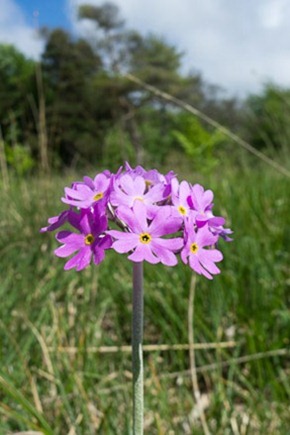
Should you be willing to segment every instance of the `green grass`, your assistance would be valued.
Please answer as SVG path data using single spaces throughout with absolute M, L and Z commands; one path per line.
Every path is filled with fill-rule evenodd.
M 92 267 L 80 273 L 63 271 L 64 260 L 54 257 L 53 249 L 58 245 L 52 234 L 39 234 L 38 229 L 46 223 L 47 217 L 57 214 L 63 208 L 59 199 L 65 186 L 75 179 L 75 175 L 52 179 L 12 180 L 8 194 L 1 193 L 0 226 L 1 277 L 0 292 L 0 434 L 29 430 L 39 430 L 46 434 L 129 434 L 131 423 L 131 353 L 122 352 L 101 354 L 88 351 L 90 347 L 131 344 L 131 264 L 125 257 L 109 251 L 105 262 L 98 267 Z M 286 224 L 290 217 L 289 181 L 266 167 L 255 166 L 251 169 L 220 168 L 208 178 L 186 174 L 190 168 L 179 169 L 179 176 L 193 182 L 197 180 L 215 191 L 215 212 L 226 216 L 229 224 L 234 230 L 234 243 L 220 243 L 225 259 L 221 265 L 222 273 L 211 282 L 198 278 L 195 302 L 195 342 L 234 341 L 238 344 L 231 349 L 195 351 L 200 391 L 209 400 L 205 412 L 210 431 L 215 434 L 248 433 L 288 433 L 290 425 L 289 401 L 290 397 L 289 365 L 290 299 L 289 259 L 290 229 Z M 202 434 L 192 393 L 188 351 L 145 352 L 145 426 L 147 434 Z M 145 264 L 145 315 L 144 344 L 188 344 L 188 302 L 191 273 L 182 263 L 173 268 Z M 76 354 L 58 351 L 61 346 L 77 347 Z M 241 361 L 237 358 L 262 353 L 260 359 Z M 283 354 L 265 354 L 280 349 L 287 349 Z

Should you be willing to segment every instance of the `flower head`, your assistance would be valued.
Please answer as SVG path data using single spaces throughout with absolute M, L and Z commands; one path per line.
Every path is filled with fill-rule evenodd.
M 84 177 L 84 183 L 78 183 L 71 188 L 65 188 L 65 197 L 62 198 L 62 201 L 67 204 L 81 208 L 88 208 L 93 205 L 97 203 L 104 203 L 109 192 L 108 192 L 110 184 L 110 178 L 106 173 L 97 174 L 93 181 L 89 176 Z
M 191 213 L 191 209 L 188 201 L 191 192 L 191 188 L 188 182 L 183 181 L 179 184 L 178 180 L 174 177 L 171 181 L 171 198 L 173 206 L 174 214 L 180 216 L 184 219 L 188 218 Z
M 218 238 L 218 236 L 214 236 L 209 230 L 207 226 L 203 226 L 202 228 L 195 228 L 191 219 L 188 219 L 185 230 L 186 234 L 186 242 L 181 254 L 182 261 L 186 264 L 189 262 L 190 267 L 199 274 L 203 275 L 209 279 L 212 279 L 212 276 L 221 272 L 215 264 L 223 259 L 222 253 L 218 250 L 214 248 Z
M 132 208 L 136 201 L 143 202 L 147 207 L 147 209 L 153 213 L 156 208 L 156 205 L 164 200 L 164 192 L 165 188 L 164 183 L 158 183 L 152 186 L 147 184 L 145 180 L 142 176 L 138 175 L 134 177 L 129 173 L 125 173 L 124 175 L 114 181 L 114 186 L 110 198 L 110 200 L 113 206 L 118 207 L 123 205 Z
M 98 209 L 93 210 L 87 209 L 78 214 L 72 211 L 69 217 L 70 223 L 78 232 L 64 231 L 57 232 L 56 239 L 63 245 L 55 250 L 55 254 L 60 257 L 67 257 L 72 254 L 76 254 L 64 265 L 65 270 L 74 268 L 79 271 L 87 267 L 90 264 L 92 257 L 95 264 L 99 264 L 104 258 L 106 249 L 110 248 L 111 244 L 111 237 L 103 233 L 107 228 L 107 219 L 105 215 L 100 215 Z
M 64 225 L 70 225 L 74 230 L 66 229 L 57 233 L 56 238 L 62 245 L 54 251 L 58 257 L 70 257 L 64 266 L 65 270 L 74 268 L 78 271 L 83 269 L 93 262 L 98 265 L 105 257 L 105 251 L 110 248 L 119 253 L 128 253 L 128 259 L 134 262 L 146 261 L 153 264 L 160 263 L 169 266 L 177 265 L 179 253 L 182 261 L 190 266 L 196 273 L 201 274 L 210 279 L 220 272 L 215 263 L 222 261 L 222 253 L 214 247 L 220 238 L 230 242 L 231 229 L 224 228 L 225 219 L 213 215 L 213 191 L 204 189 L 200 184 L 192 185 L 183 179 L 180 183 L 172 170 L 164 175 L 155 169 L 146 170 L 141 166 L 133 168 L 127 163 L 114 174 L 104 170 L 93 179 L 87 176 L 66 188 L 62 202 L 68 205 L 69 209 L 48 220 L 48 225 L 39 231 L 44 232 L 54 231 Z
M 126 224 L 129 231 L 125 232 L 114 230 L 108 231 L 107 234 L 110 234 L 115 240 L 112 246 L 118 253 L 126 253 L 131 252 L 128 258 L 134 262 L 147 261 L 154 264 L 161 262 L 166 265 L 171 266 L 177 264 L 177 259 L 174 252 L 180 250 L 183 245 L 183 239 L 179 237 L 167 239 L 161 237 L 163 236 L 174 233 L 180 228 L 180 219 L 172 218 L 170 208 L 160 208 L 151 222 L 148 222 L 146 207 L 142 202 L 136 202 L 131 210 L 129 207 L 120 207 L 118 211 L 118 215 Z

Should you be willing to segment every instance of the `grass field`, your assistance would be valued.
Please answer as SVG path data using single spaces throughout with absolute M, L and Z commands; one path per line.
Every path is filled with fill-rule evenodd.
M 46 223 L 47 217 L 55 215 L 64 208 L 59 200 L 66 185 L 76 178 L 74 173 L 51 180 L 35 178 L 24 181 L 12 180 L 8 193 L 1 192 L 0 227 L 1 276 L 0 293 L 0 434 L 11 434 L 18 431 L 37 430 L 46 434 L 129 434 L 131 423 L 131 356 L 125 349 L 108 353 L 109 346 L 131 345 L 131 263 L 124 257 L 109 251 L 105 262 L 80 273 L 63 271 L 64 260 L 54 257 L 53 249 L 58 245 L 52 234 L 39 234 L 39 228 Z M 211 282 L 202 277 L 197 280 L 194 309 L 194 343 L 235 342 L 228 348 L 195 350 L 198 380 L 208 426 L 212 434 L 288 434 L 290 430 L 290 354 L 289 350 L 290 328 L 290 226 L 289 180 L 264 166 L 253 163 L 251 170 L 220 167 L 208 178 L 189 174 L 189 167 L 178 170 L 180 179 L 185 178 L 192 182 L 199 181 L 215 192 L 215 213 L 227 216 L 227 223 L 234 231 L 234 242 L 220 246 L 225 258 L 221 265 L 222 273 Z M 174 349 L 172 345 L 189 343 L 188 327 L 190 270 L 181 264 L 174 268 L 145 264 L 145 313 L 144 344 L 169 345 L 168 351 L 157 347 L 145 353 L 145 432 L 149 434 L 201 434 L 202 428 L 192 390 L 188 349 Z

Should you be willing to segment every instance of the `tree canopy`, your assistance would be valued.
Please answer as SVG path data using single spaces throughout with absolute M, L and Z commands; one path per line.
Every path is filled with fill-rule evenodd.
M 171 151 L 176 149 L 194 156 L 196 152 L 196 134 L 208 144 L 206 152 L 215 153 L 211 136 L 214 132 L 198 120 L 189 121 L 187 116 L 180 116 L 180 110 L 156 97 L 141 86 L 128 80 L 125 74 L 132 73 L 143 81 L 185 101 L 232 129 L 244 132 L 247 138 L 259 149 L 269 144 L 277 149 L 287 145 L 289 133 L 288 121 L 290 91 L 268 85 L 261 94 L 252 96 L 243 104 L 233 98 L 221 98 L 218 87 L 206 83 L 199 72 L 186 74 L 182 71 L 183 53 L 163 38 L 152 33 L 143 35 L 137 29 L 128 29 L 117 6 L 112 3 L 105 3 L 99 7 L 84 3 L 79 10 L 79 20 L 90 20 L 95 30 L 80 39 L 61 28 L 41 30 L 45 45 L 41 59 L 37 62 L 27 58 L 13 46 L 0 44 L 0 123 L 6 149 L 11 153 L 16 145 L 30 150 L 31 157 L 37 161 L 41 152 L 39 142 L 41 133 L 43 146 L 47 146 L 50 165 L 60 167 L 75 164 L 99 163 L 113 159 L 120 162 L 127 158 L 132 159 L 163 162 Z

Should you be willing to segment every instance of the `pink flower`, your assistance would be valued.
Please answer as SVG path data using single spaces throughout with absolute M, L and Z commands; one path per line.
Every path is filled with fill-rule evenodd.
M 195 221 L 198 227 L 202 227 L 207 223 L 214 226 L 222 226 L 225 222 L 224 218 L 220 217 L 215 217 L 212 212 L 213 202 L 213 193 L 210 189 L 205 191 L 203 187 L 199 184 L 195 184 L 191 190 L 191 194 L 188 199 L 189 206 L 195 211 Z
M 92 210 L 88 209 L 86 210 L 82 210 L 80 214 L 72 212 L 69 218 L 71 225 L 77 229 L 79 233 L 75 233 L 70 231 L 62 231 L 57 233 L 56 238 L 63 245 L 55 250 L 55 254 L 59 257 L 67 257 L 77 252 L 65 265 L 63 269 L 68 270 L 74 268 L 79 271 L 85 268 L 91 263 L 92 256 L 95 264 L 99 264 L 105 258 L 105 250 L 111 247 L 111 237 L 103 233 L 107 228 L 107 219 L 104 215 L 100 215 L 98 209 Z
M 162 236 L 174 233 L 180 228 L 181 220 L 171 216 L 170 207 L 163 207 L 159 209 L 152 221 L 148 223 L 146 207 L 142 202 L 136 201 L 131 209 L 128 207 L 119 207 L 118 212 L 118 217 L 127 225 L 130 232 L 123 232 L 115 230 L 107 231 L 107 233 L 117 240 L 113 243 L 112 248 L 119 253 L 127 253 L 132 251 L 128 258 L 135 262 L 140 262 L 145 260 L 150 263 L 155 264 L 160 262 L 168 266 L 173 266 L 177 264 L 177 259 L 174 253 L 181 249 L 183 245 L 183 239 L 179 237 L 175 238 L 167 239 L 162 238 Z
M 84 183 L 76 183 L 73 188 L 65 188 L 65 192 L 66 196 L 62 198 L 62 201 L 67 204 L 81 208 L 88 208 L 94 204 L 99 203 L 103 203 L 105 202 L 109 192 L 110 183 L 111 181 L 105 173 L 100 173 L 92 180 L 89 176 L 84 177 Z
M 138 165 L 135 169 L 131 168 L 131 167 L 128 162 L 125 163 L 126 173 L 127 173 L 131 175 L 133 179 L 138 175 L 143 177 L 147 186 L 150 186 L 155 185 L 159 183 L 163 183 L 165 184 L 165 188 L 170 187 L 171 180 L 175 177 L 175 175 L 173 171 L 169 171 L 168 173 L 164 175 L 155 169 L 153 169 L 146 171 L 142 166 Z
M 225 222 L 224 218 L 213 216 L 213 191 L 204 189 L 200 184 L 192 185 L 186 181 L 179 182 L 172 170 L 164 175 L 155 169 L 145 170 L 141 165 L 133 168 L 126 162 L 125 167 L 121 167 L 115 174 L 106 170 L 92 178 L 85 176 L 81 182 L 73 182 L 70 188 L 65 188 L 65 196 L 62 201 L 69 205 L 69 209 L 48 220 L 48 225 L 39 231 L 43 232 L 52 231 L 69 224 L 75 229 L 71 231 L 59 231 L 56 238 L 62 245 L 54 251 L 58 257 L 71 257 L 65 264 L 65 270 L 73 268 L 80 271 L 93 262 L 98 265 L 104 258 L 106 249 L 112 248 L 119 253 L 127 253 L 130 260 L 136 262 L 146 261 L 154 264 L 160 262 L 168 266 L 177 265 L 177 254 L 181 254 L 182 261 L 189 264 L 192 269 L 210 279 L 216 274 L 221 272 L 215 264 L 223 259 L 221 252 L 214 247 L 221 238 L 230 242 L 231 230 L 223 226 Z M 108 221 L 112 221 L 113 227 L 108 227 Z M 113 229 L 117 224 L 121 230 Z
M 129 174 L 126 173 L 117 180 L 114 181 L 113 191 L 112 192 L 110 198 L 112 205 L 118 207 L 121 205 L 129 206 L 131 209 L 136 201 L 143 202 L 147 206 L 152 206 L 159 202 L 164 200 L 164 183 L 159 183 L 151 187 L 147 185 L 143 177 L 138 175 L 134 178 Z
M 208 229 L 207 225 L 195 230 L 192 219 L 189 219 L 186 224 L 185 230 L 186 238 L 186 242 L 181 254 L 182 261 L 186 264 L 189 262 L 190 267 L 197 273 L 204 276 L 209 279 L 213 279 L 212 275 L 219 274 L 220 270 L 215 264 L 223 259 L 222 253 L 218 250 L 211 247 L 218 241 L 218 236 L 214 236 Z M 209 247 L 209 249 L 204 249 L 205 247 Z
M 187 181 L 183 181 L 179 184 L 178 180 L 174 177 L 171 182 L 171 200 L 173 205 L 174 215 L 180 216 L 184 219 L 189 217 L 192 212 L 189 205 L 188 200 L 190 196 L 191 191 L 191 187 Z

